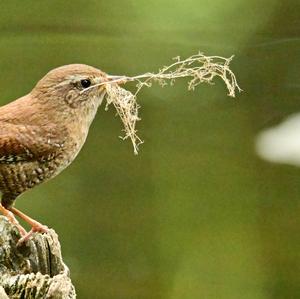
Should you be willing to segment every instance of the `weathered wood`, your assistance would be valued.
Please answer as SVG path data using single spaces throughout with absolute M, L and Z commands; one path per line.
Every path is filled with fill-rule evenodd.
M 9 222 L 5 217 L 0 216 L 0 299 L 15 299 L 23 298 L 38 299 L 42 298 L 53 299 L 71 299 L 76 298 L 75 289 L 69 276 L 69 270 L 62 260 L 60 245 L 57 235 L 52 229 L 46 234 L 34 234 L 30 240 L 20 246 L 16 246 L 20 236 L 16 227 Z

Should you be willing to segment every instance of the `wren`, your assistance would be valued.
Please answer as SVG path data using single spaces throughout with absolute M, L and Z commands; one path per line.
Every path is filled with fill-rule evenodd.
M 0 108 L 0 186 L 1 198 L 0 211 L 12 222 L 17 226 L 22 237 L 21 242 L 27 240 L 33 232 L 47 232 L 47 227 L 34 220 L 17 209 L 13 207 L 16 198 L 26 191 L 56 176 L 73 161 L 81 149 L 87 137 L 89 128 L 106 93 L 104 85 L 98 84 L 108 80 L 107 75 L 103 72 L 91 66 L 80 64 L 71 64 L 54 69 L 45 75 L 36 85 L 30 93 Z M 18 216 L 31 225 L 31 230 L 28 234 L 23 227 L 19 224 L 14 215 Z

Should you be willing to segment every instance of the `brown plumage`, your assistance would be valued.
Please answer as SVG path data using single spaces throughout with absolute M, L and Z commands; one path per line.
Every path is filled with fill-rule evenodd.
M 21 217 L 32 226 L 32 231 L 46 231 L 45 227 L 22 213 L 13 207 L 13 203 L 18 196 L 27 190 L 41 183 L 54 177 L 72 162 L 85 142 L 90 125 L 105 94 L 104 86 L 91 88 L 91 86 L 107 80 L 106 74 L 99 70 L 90 66 L 78 64 L 73 64 L 60 67 L 51 71 L 41 79 L 29 94 L 14 101 L 0 108 L 0 189 L 2 196 L 1 200 L 0 211 L 7 216 L 20 228 L 20 232 L 24 235 L 25 231 L 21 228 L 14 217 L 9 211 Z M 28 233 L 22 240 L 26 240 L 32 233 Z

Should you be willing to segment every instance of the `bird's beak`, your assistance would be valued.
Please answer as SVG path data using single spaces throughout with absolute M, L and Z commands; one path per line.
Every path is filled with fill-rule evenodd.
M 118 80 L 123 78 L 126 76 L 121 76 L 111 75 L 107 75 L 107 79 L 110 81 L 114 80 Z

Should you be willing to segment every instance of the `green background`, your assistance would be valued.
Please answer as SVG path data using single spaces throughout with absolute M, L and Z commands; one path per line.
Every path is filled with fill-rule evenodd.
M 299 0 L 281 1 L 254 0 L 210 1 L 195 0 L 175 1 L 168 0 L 54 1 L 13 1 L 0 2 L 0 76 L 1 104 L 7 103 L 29 92 L 36 82 L 51 68 L 70 63 L 85 63 L 98 67 L 110 74 L 134 75 L 156 70 L 169 63 L 174 55 L 189 56 L 200 50 L 208 55 L 235 56 L 232 67 L 244 92 L 235 99 L 227 98 L 224 84 L 217 80 L 215 86 L 200 85 L 195 92 L 187 91 L 185 80 L 178 81 L 174 87 L 144 89 L 139 96 L 142 121 L 138 123 L 139 134 L 145 141 L 138 156 L 134 156 L 130 142 L 118 139 L 122 125 L 112 108 L 107 112 L 101 107 L 90 131 L 89 137 L 81 153 L 73 164 L 59 176 L 23 195 L 17 202 L 16 207 L 58 231 L 65 260 L 69 267 L 79 298 L 130 299 L 247 299 L 300 298 L 300 169 L 263 162 L 254 153 L 254 138 L 260 130 L 278 122 L 285 116 L 300 109 L 299 93 L 300 45 L 300 4 Z

